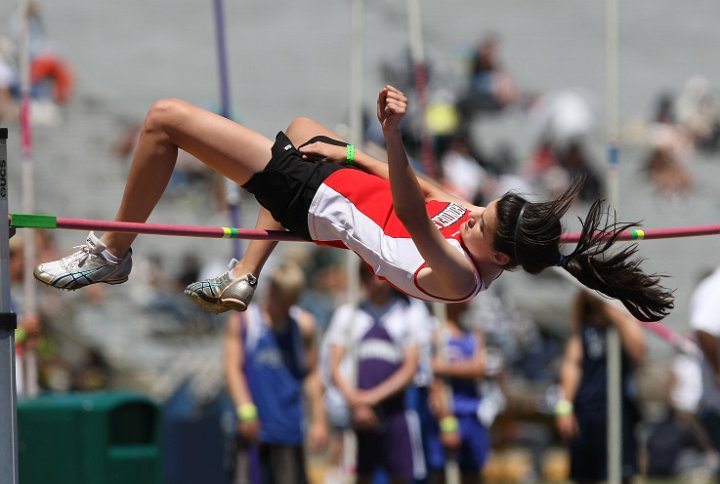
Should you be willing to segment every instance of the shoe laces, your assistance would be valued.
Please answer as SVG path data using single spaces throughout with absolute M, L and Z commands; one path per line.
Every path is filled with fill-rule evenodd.
M 89 245 L 86 244 L 82 245 L 73 247 L 76 251 L 62 260 L 67 264 L 77 264 L 78 267 L 82 267 L 87 261 L 90 256 L 95 254 L 92 253 Z

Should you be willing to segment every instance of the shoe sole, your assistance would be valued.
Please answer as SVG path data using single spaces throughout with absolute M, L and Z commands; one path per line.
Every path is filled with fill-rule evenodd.
M 241 312 L 245 311 L 247 308 L 247 304 L 242 301 L 234 299 L 227 299 L 209 300 L 192 291 L 185 291 L 184 293 L 194 302 L 203 309 L 214 314 L 220 314 L 230 310 Z
M 80 285 L 71 288 L 69 287 L 63 287 L 57 286 L 40 278 L 37 274 L 33 273 L 34 278 L 38 281 L 50 287 L 62 290 L 72 291 L 86 287 L 94 284 L 103 283 L 111 285 L 118 285 L 126 282 L 129 280 L 129 276 L 119 279 L 106 280 L 94 282 L 90 284 Z

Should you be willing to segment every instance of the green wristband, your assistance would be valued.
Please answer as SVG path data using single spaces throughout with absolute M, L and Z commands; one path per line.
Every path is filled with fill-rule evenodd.
M 257 412 L 257 408 L 254 404 L 250 403 L 245 403 L 237 407 L 237 416 L 241 422 L 249 422 L 257 420 L 258 415 Z
M 555 406 L 554 411 L 556 416 L 564 416 L 571 415 L 574 410 L 572 402 L 563 399 L 558 401 Z
M 349 162 L 353 162 L 355 157 L 355 148 L 353 144 L 348 144 L 347 147 L 346 156 L 346 160 Z
M 446 433 L 450 433 L 457 432 L 459 428 L 459 422 L 455 416 L 446 416 L 441 419 L 439 423 L 440 428 L 441 432 Z

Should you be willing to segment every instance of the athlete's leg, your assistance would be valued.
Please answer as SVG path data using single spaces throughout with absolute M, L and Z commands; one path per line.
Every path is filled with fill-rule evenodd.
M 299 146 L 313 138 L 313 137 L 322 135 L 336 140 L 343 141 L 341 136 L 325 126 L 309 118 L 303 117 L 299 117 L 292 121 L 286 132 L 288 138 L 292 141 L 295 146 Z
M 120 221 L 144 222 L 148 218 L 164 191 L 174 168 L 179 148 L 189 152 L 212 168 L 240 184 L 244 184 L 256 173 L 263 170 L 271 158 L 272 142 L 263 136 L 232 121 L 179 100 L 164 100 L 156 103 L 150 110 L 145 120 L 116 219 Z M 107 232 L 100 240 L 92 232 L 79 250 L 61 259 L 40 264 L 34 270 L 35 277 L 42 282 L 57 288 L 74 290 L 95 283 L 121 284 L 127 280 L 132 268 L 132 260 L 129 249 L 137 234 Z M 229 305 L 208 308 L 217 311 L 233 308 L 242 310 L 253 294 L 255 278 L 235 280 L 227 274 L 223 274 L 220 291 Z M 273 247 L 270 243 L 257 259 L 260 266 Z M 209 281 L 213 295 L 217 292 L 218 281 Z M 225 291 L 231 285 L 233 290 Z
M 246 183 L 253 174 L 262 170 L 270 160 L 272 141 L 256 132 L 223 117 L 175 99 L 157 101 L 147 114 L 134 155 L 122 200 L 115 219 L 122 221 L 145 222 L 163 193 L 172 173 L 179 148 L 192 154 L 213 169 L 241 184 Z M 107 232 L 102 238 L 109 251 L 117 257 L 123 257 L 136 237 L 136 234 Z
M 206 310 L 214 312 L 221 312 L 231 309 L 243 311 L 251 301 L 257 282 L 263 267 L 276 245 L 277 241 L 259 240 L 251 240 L 243 257 L 225 273 L 219 276 L 190 284 L 185 289 L 185 294 Z M 307 118 L 298 118 L 286 129 L 286 134 L 295 147 L 315 136 L 322 135 L 338 138 L 336 134 L 319 124 Z M 276 221 L 267 209 L 261 206 L 255 228 L 267 230 L 279 230 L 283 229 L 282 225 Z
M 262 268 L 277 244 L 277 241 L 251 240 L 248 245 L 245 253 L 233 270 L 233 276 L 238 277 L 247 274 L 252 274 L 256 277 L 260 275 Z M 288 127 L 285 133 L 295 147 L 299 146 L 315 136 L 322 135 L 341 140 L 340 136 L 319 123 L 308 118 L 301 117 L 294 120 Z M 283 230 L 282 225 L 274 219 L 266 209 L 261 207 L 256 224 L 256 229 L 271 230 Z
M 274 249 L 277 245 L 277 241 L 265 240 L 251 240 L 248 245 L 242 258 L 236 265 L 232 273 L 234 277 L 239 277 L 246 274 L 251 274 L 258 278 L 265 263 Z M 261 207 L 259 211 L 255 228 L 265 230 L 283 230 L 282 225 L 274 219 L 267 209 Z

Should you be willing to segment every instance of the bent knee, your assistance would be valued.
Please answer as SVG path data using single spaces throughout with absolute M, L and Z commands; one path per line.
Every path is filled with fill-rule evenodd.
M 144 129 L 147 131 L 159 132 L 166 131 L 168 127 L 175 125 L 182 120 L 184 116 L 188 113 L 188 103 L 179 99 L 169 98 L 158 100 L 152 105 L 147 114 L 144 123 Z
M 320 124 L 310 118 L 303 116 L 299 116 L 291 121 L 287 129 L 288 132 L 292 131 L 296 131 L 306 129 L 310 127 L 317 126 Z
M 317 122 L 307 117 L 300 116 L 294 119 L 288 126 L 285 132 L 288 137 L 295 143 L 301 143 L 307 141 L 313 136 L 317 135 L 319 131 L 326 129 Z

